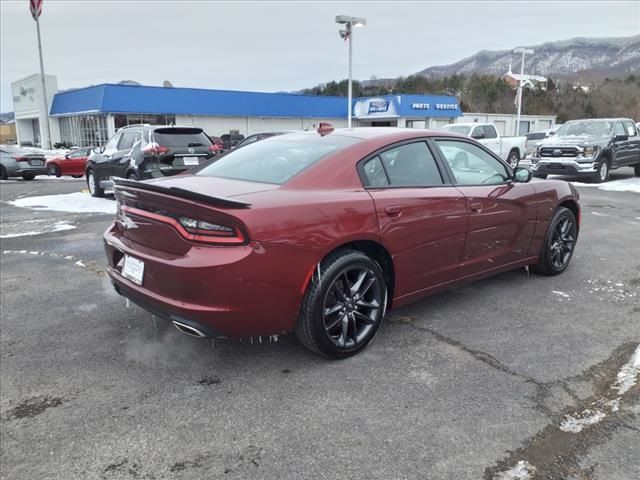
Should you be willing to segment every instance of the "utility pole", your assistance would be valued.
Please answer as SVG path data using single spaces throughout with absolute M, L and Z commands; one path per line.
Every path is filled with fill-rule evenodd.
M 524 64 L 526 54 L 532 54 L 535 52 L 531 49 L 528 49 L 520 47 L 513 50 L 513 53 L 522 53 L 521 68 L 520 77 L 517 94 L 517 112 L 516 127 L 515 136 L 519 136 L 520 121 L 521 115 L 522 98 L 523 88 Z

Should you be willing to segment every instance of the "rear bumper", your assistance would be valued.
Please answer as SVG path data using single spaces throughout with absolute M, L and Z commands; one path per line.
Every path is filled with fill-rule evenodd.
M 543 157 L 531 157 L 531 170 L 533 174 L 563 175 L 572 176 L 592 176 L 596 174 L 598 166 L 598 161 L 580 162 L 571 159 L 553 160 Z
M 27 167 L 23 168 L 20 168 L 14 171 L 15 175 L 21 175 L 29 173 L 31 174 L 38 175 L 47 175 L 48 173 L 48 168 L 46 167 Z
M 187 324 L 201 331 L 211 338 L 225 337 L 234 339 L 281 334 L 291 331 L 295 323 L 309 268 L 315 260 L 314 252 L 293 247 L 263 244 L 215 247 L 195 245 L 182 256 L 156 251 L 123 237 L 116 227 L 112 226 L 104 235 L 106 255 L 109 263 L 107 271 L 116 290 L 146 310 L 162 318 Z M 124 253 L 143 261 L 145 265 L 143 284 L 138 286 L 121 275 L 121 266 Z

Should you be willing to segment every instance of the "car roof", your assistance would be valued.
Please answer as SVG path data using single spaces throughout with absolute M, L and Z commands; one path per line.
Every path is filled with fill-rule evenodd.
M 404 128 L 394 127 L 357 127 L 355 128 L 338 128 L 326 135 L 337 135 L 353 137 L 363 140 L 378 140 L 399 141 L 406 139 L 435 136 L 442 136 L 460 138 L 468 138 L 455 133 L 429 129 Z M 318 135 L 317 131 L 306 131 L 304 132 L 295 132 L 296 135 Z

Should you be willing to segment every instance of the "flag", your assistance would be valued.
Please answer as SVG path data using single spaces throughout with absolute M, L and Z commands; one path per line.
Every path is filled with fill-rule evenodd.
M 34 20 L 38 20 L 38 19 L 42 12 L 42 8 L 43 0 L 29 0 L 29 5 L 31 14 Z

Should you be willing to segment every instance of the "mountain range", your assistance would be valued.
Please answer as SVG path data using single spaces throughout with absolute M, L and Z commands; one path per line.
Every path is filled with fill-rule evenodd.
M 640 73 L 640 35 L 629 37 L 607 38 L 575 38 L 567 40 L 550 42 L 526 47 L 535 50 L 533 54 L 525 56 L 525 73 L 534 74 L 555 78 L 573 78 L 579 80 L 591 80 L 609 77 L 617 77 Z M 506 73 L 511 65 L 514 72 L 520 72 L 521 56 L 509 50 L 491 51 L 484 50 L 450 65 L 432 66 L 424 69 L 417 74 L 433 78 L 449 76 L 455 73 L 469 75 L 474 73 L 500 75 Z

